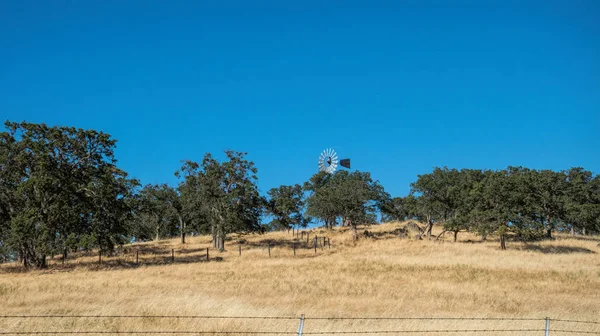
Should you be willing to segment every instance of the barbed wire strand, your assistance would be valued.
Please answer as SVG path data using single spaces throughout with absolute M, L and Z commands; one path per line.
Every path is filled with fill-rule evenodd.
M 545 331 L 545 329 L 466 329 L 460 330 L 456 329 L 444 330 L 439 329 L 437 330 L 393 330 L 371 331 L 350 331 L 308 332 L 303 332 L 303 335 L 316 335 L 339 334 L 379 334 L 402 333 L 457 333 L 480 332 L 538 332 Z
M 572 330 L 566 330 L 554 329 L 550 329 L 551 332 L 557 332 L 570 333 L 589 334 L 595 334 L 600 335 L 600 331 L 590 331 Z
M 159 318 L 190 319 L 267 319 L 290 320 L 296 320 L 300 318 L 296 316 L 292 317 L 288 316 L 216 316 L 194 315 L 0 315 L 0 318 Z M 305 320 L 455 320 L 459 321 L 462 320 L 517 321 L 544 321 L 544 318 L 521 318 L 467 317 L 463 318 L 459 317 L 305 317 Z M 600 322 L 587 321 L 561 320 L 551 320 L 557 321 L 600 324 Z
M 600 322 L 592 321 L 571 320 L 565 319 L 551 319 L 551 321 L 555 322 L 559 322 L 576 323 L 594 324 L 599 324 L 600 326 Z
M 186 319 L 267 319 L 290 320 L 298 320 L 299 317 L 268 316 L 212 316 L 190 315 L 0 315 L 0 318 L 163 318 Z
M 173 335 L 180 334 L 184 335 L 195 334 L 243 334 L 256 335 L 260 334 L 267 335 L 276 335 L 281 334 L 292 335 L 296 335 L 298 332 L 291 332 L 287 331 L 283 332 L 279 331 L 253 331 L 255 332 L 247 331 L 30 331 L 12 332 L 0 332 L 0 335 L 41 335 L 64 334 L 78 334 L 76 335 L 85 334 L 169 334 Z
M 305 317 L 305 320 L 478 320 L 509 321 L 545 321 L 545 318 L 484 318 L 470 317 L 465 318 L 455 317 L 355 317 L 357 318 L 351 317 Z
M 41 335 L 64 334 L 73 334 L 77 335 L 86 334 L 169 334 L 173 335 L 178 334 L 262 334 L 276 335 L 279 334 L 294 335 L 298 333 L 294 332 L 268 331 L 257 331 L 253 332 L 249 331 L 23 331 L 21 332 L 0 332 L 0 335 Z M 375 334 L 408 333 L 440 333 L 491 332 L 541 332 L 545 329 L 466 329 L 464 330 L 395 330 L 373 331 L 326 331 L 306 332 L 302 334 L 309 335 L 347 334 Z M 594 332 L 583 332 L 586 333 L 596 333 Z

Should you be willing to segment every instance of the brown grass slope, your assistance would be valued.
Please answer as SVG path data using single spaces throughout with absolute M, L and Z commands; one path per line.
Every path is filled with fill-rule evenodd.
M 480 242 L 477 237 L 460 233 L 458 243 L 453 243 L 450 235 L 440 241 L 401 239 L 390 233 L 403 223 L 390 223 L 363 228 L 359 242 L 352 242 L 352 233 L 343 227 L 330 231 L 315 229 L 310 234 L 331 238 L 331 248 L 318 248 L 316 255 L 313 248 L 299 247 L 295 258 L 290 244 L 295 240 L 291 233 L 282 232 L 236 237 L 227 243 L 225 253 L 210 249 L 210 261 L 206 263 L 206 248 L 210 246 L 209 236 L 192 237 L 184 246 L 173 240 L 127 246 L 123 255 L 103 258 L 103 265 L 98 265 L 98 255 L 80 256 L 63 266 L 58 257 L 51 261 L 49 270 L 22 272 L 14 265 L 1 265 L 0 270 L 0 315 L 38 314 L 91 315 L 198 315 L 265 316 L 350 317 L 504 317 L 600 320 L 600 238 L 559 236 L 555 240 L 532 243 L 510 242 L 507 251 L 500 251 L 497 241 Z M 263 320 L 132 318 L 36 319 L 0 318 L 0 331 L 63 330 L 143 331 L 154 330 L 199 331 L 296 331 L 298 320 Z M 544 323 L 536 321 L 373 320 L 361 321 L 307 320 L 305 331 L 345 331 L 451 329 L 542 328 Z M 553 322 L 554 327 L 566 329 L 577 327 L 600 332 L 600 324 L 578 326 L 564 322 Z M 242 238 L 246 240 L 240 257 L 237 242 Z M 364 228 L 374 233 L 372 238 L 362 237 Z M 135 250 L 139 250 L 140 267 L 135 265 Z M 175 263 L 171 263 L 171 249 L 175 249 Z M 267 253 L 267 243 L 271 243 L 271 258 Z

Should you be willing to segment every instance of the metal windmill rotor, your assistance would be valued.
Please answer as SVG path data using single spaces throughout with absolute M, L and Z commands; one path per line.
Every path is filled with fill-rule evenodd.
M 329 148 L 322 152 L 320 156 L 318 161 L 319 171 L 324 171 L 328 173 L 333 173 L 337 168 L 339 162 L 343 167 L 350 168 L 350 159 L 343 159 L 340 161 L 338 161 L 338 157 L 336 152 L 333 149 Z

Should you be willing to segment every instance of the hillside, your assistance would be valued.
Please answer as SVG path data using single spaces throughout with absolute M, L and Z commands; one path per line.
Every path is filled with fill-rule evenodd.
M 232 236 L 222 254 L 211 248 L 206 262 L 206 248 L 210 246 L 210 236 L 189 237 L 187 245 L 180 245 L 177 239 L 125 246 L 121 255 L 103 257 L 101 265 L 96 254 L 74 256 L 63 266 L 59 255 L 51 260 L 49 270 L 24 272 L 14 264 L 0 266 L 0 315 L 78 315 L 193 315 L 272 316 L 388 317 L 504 317 L 600 320 L 600 238 L 560 235 L 555 240 L 530 243 L 508 242 L 508 250 L 501 251 L 497 240 L 484 241 L 463 232 L 455 244 L 450 234 L 440 241 L 401 239 L 391 233 L 404 223 L 390 223 L 359 229 L 361 239 L 354 244 L 351 233 L 346 227 L 332 230 L 311 229 L 310 243 L 314 235 L 330 237 L 331 245 L 315 250 L 297 242 L 297 257 L 293 256 L 291 232 L 277 232 L 260 235 Z M 131 319 L 111 318 L 100 321 L 93 319 L 4 319 L 0 320 L 0 330 L 63 330 L 68 327 L 83 330 L 146 330 L 151 329 L 188 330 L 297 330 L 297 320 L 209 320 Z M 423 322 L 382 321 L 344 322 L 311 321 L 311 327 L 323 330 L 370 330 L 412 326 Z M 429 326 L 473 327 L 477 321 L 450 322 L 426 321 Z M 364 229 L 373 233 L 371 238 L 364 237 Z M 139 251 L 139 265 L 135 264 L 135 251 Z M 171 263 L 171 249 L 174 249 L 175 263 Z M 244 241 L 240 257 L 238 243 Z M 513 325 L 529 326 L 523 321 Z M 269 258 L 267 244 L 272 245 Z

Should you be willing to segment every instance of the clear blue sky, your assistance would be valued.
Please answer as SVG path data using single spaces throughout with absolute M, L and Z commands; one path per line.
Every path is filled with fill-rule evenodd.
M 144 183 L 177 183 L 173 174 L 183 159 L 200 160 L 205 152 L 219 153 L 228 148 L 249 152 L 249 158 L 257 163 L 261 192 L 282 184 L 301 183 L 316 171 L 319 152 L 329 147 L 352 159 L 353 169 L 371 172 L 393 196 L 405 195 L 416 176 L 438 166 L 499 169 L 511 165 L 560 170 L 579 165 L 600 174 L 600 1 L 593 1 L 343 1 L 11 1 L 0 1 L 0 118 L 103 130 L 117 139 L 119 165 Z

